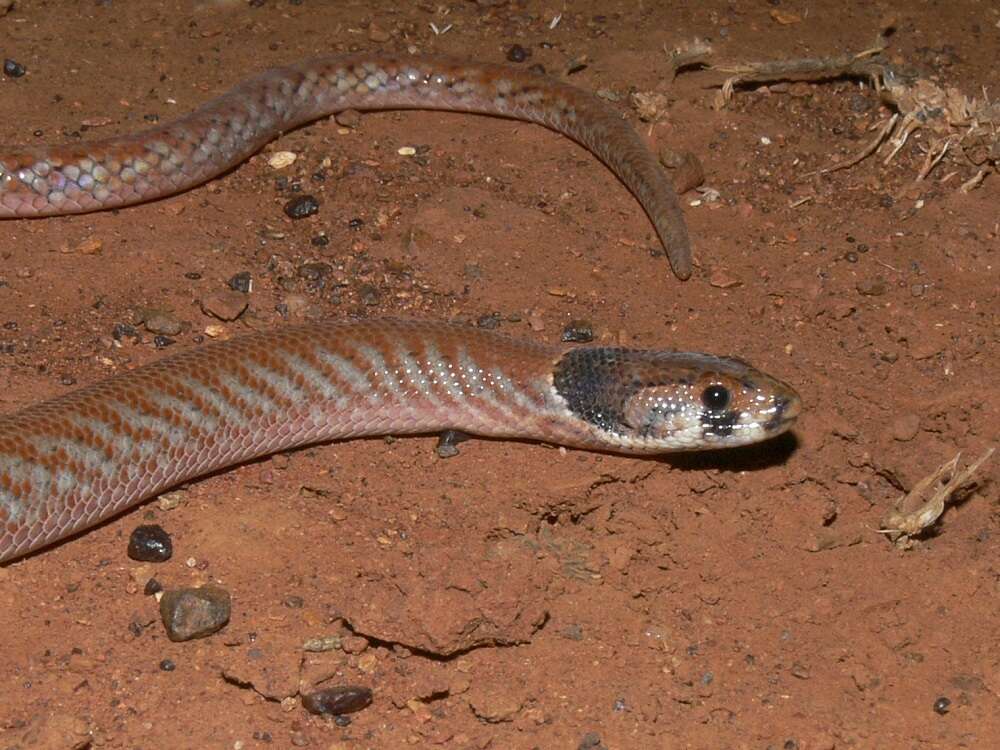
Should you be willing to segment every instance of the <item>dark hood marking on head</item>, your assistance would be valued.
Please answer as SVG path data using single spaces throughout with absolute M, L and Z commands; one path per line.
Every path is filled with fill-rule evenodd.
M 565 353 L 556 364 L 553 375 L 553 385 L 568 407 L 576 416 L 606 431 L 619 431 L 624 423 L 624 406 L 628 398 L 640 389 L 643 383 L 630 377 L 624 379 L 623 372 L 630 358 L 628 350 L 610 347 L 572 349 Z

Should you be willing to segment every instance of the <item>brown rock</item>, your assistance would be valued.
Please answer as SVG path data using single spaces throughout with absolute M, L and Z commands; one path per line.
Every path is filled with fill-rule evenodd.
M 918 434 L 920 425 L 920 419 L 919 415 L 912 413 L 905 413 L 894 419 L 892 425 L 892 435 L 894 439 L 905 442 L 913 439 Z
M 185 588 L 167 591 L 159 601 L 160 614 L 170 640 L 177 642 L 205 637 L 218 631 L 229 621 L 231 610 L 231 600 L 229 592 L 219 586 L 206 586 L 197 588 Z
M 248 308 L 248 297 L 244 294 L 230 290 L 222 290 L 203 298 L 201 302 L 201 308 L 204 313 L 225 321 L 234 321 Z

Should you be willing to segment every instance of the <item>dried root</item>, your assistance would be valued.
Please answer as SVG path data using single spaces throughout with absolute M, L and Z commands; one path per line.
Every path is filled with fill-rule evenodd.
M 905 75 L 889 63 L 884 54 L 893 25 L 887 24 L 873 46 L 856 53 L 824 58 L 807 58 L 781 61 L 716 64 L 711 69 L 730 75 L 721 86 L 720 103 L 722 107 L 730 102 L 737 86 L 753 83 L 765 84 L 781 81 L 822 81 L 848 78 L 866 80 L 895 112 L 879 128 L 873 140 L 859 153 L 847 161 L 819 170 L 824 173 L 850 168 L 868 158 L 887 145 L 889 152 L 883 161 L 887 164 L 896 156 L 916 130 L 923 129 L 931 134 L 931 143 L 924 163 L 915 179 L 922 181 L 950 154 L 977 168 L 976 174 L 961 185 L 960 190 L 966 192 L 978 187 L 989 174 L 997 171 L 1000 160 L 1000 103 L 992 103 L 984 91 L 982 100 L 964 94 L 955 88 L 941 86 L 925 78 Z M 711 47 L 699 47 L 686 57 L 677 49 L 669 56 L 673 75 L 691 59 L 698 64 L 706 65 L 712 54 Z M 678 66 L 678 59 L 686 62 Z

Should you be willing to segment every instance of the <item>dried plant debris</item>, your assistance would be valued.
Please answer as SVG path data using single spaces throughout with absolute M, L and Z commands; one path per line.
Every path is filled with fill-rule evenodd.
M 948 155 L 976 171 L 960 185 L 961 192 L 968 192 L 980 185 L 989 173 L 996 172 L 1000 163 L 1000 102 L 991 102 L 985 90 L 982 99 L 968 96 L 956 88 L 943 86 L 891 64 L 885 56 L 889 36 L 894 30 L 893 23 L 885 23 L 872 47 L 857 52 L 838 56 L 751 63 L 725 63 L 714 65 L 710 69 L 730 75 L 721 86 L 720 106 L 724 106 L 732 99 L 736 87 L 749 83 L 767 84 L 782 81 L 824 81 L 851 78 L 866 81 L 879 93 L 883 102 L 894 111 L 877 129 L 873 140 L 854 157 L 819 171 L 825 173 L 851 167 L 876 153 L 885 145 L 888 152 L 883 160 L 888 165 L 916 130 L 923 129 L 931 135 L 924 162 L 914 181 L 918 182 L 926 178 Z M 706 63 L 711 56 L 711 48 L 698 49 L 697 63 Z M 672 73 L 677 74 L 677 51 L 667 55 Z
M 962 470 L 958 470 L 961 452 L 934 472 L 917 483 L 910 492 L 898 501 L 893 509 L 882 519 L 880 533 L 884 533 L 898 547 L 906 549 L 911 545 L 911 539 L 933 525 L 943 513 L 946 504 L 955 494 L 970 489 L 976 482 L 975 475 L 981 466 L 992 456 L 994 449 L 990 448 L 983 456 Z
M 711 45 L 698 37 L 688 42 L 683 43 L 672 49 L 668 49 L 664 44 L 664 49 L 670 69 L 670 77 L 672 81 L 682 69 L 707 66 L 713 53 Z

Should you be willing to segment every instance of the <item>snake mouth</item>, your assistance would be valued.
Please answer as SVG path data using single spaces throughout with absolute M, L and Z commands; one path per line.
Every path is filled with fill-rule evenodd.
M 782 396 L 775 399 L 773 414 L 763 426 L 768 433 L 776 435 L 786 431 L 794 424 L 801 411 L 801 400 L 797 394 L 792 393 L 788 396 Z

